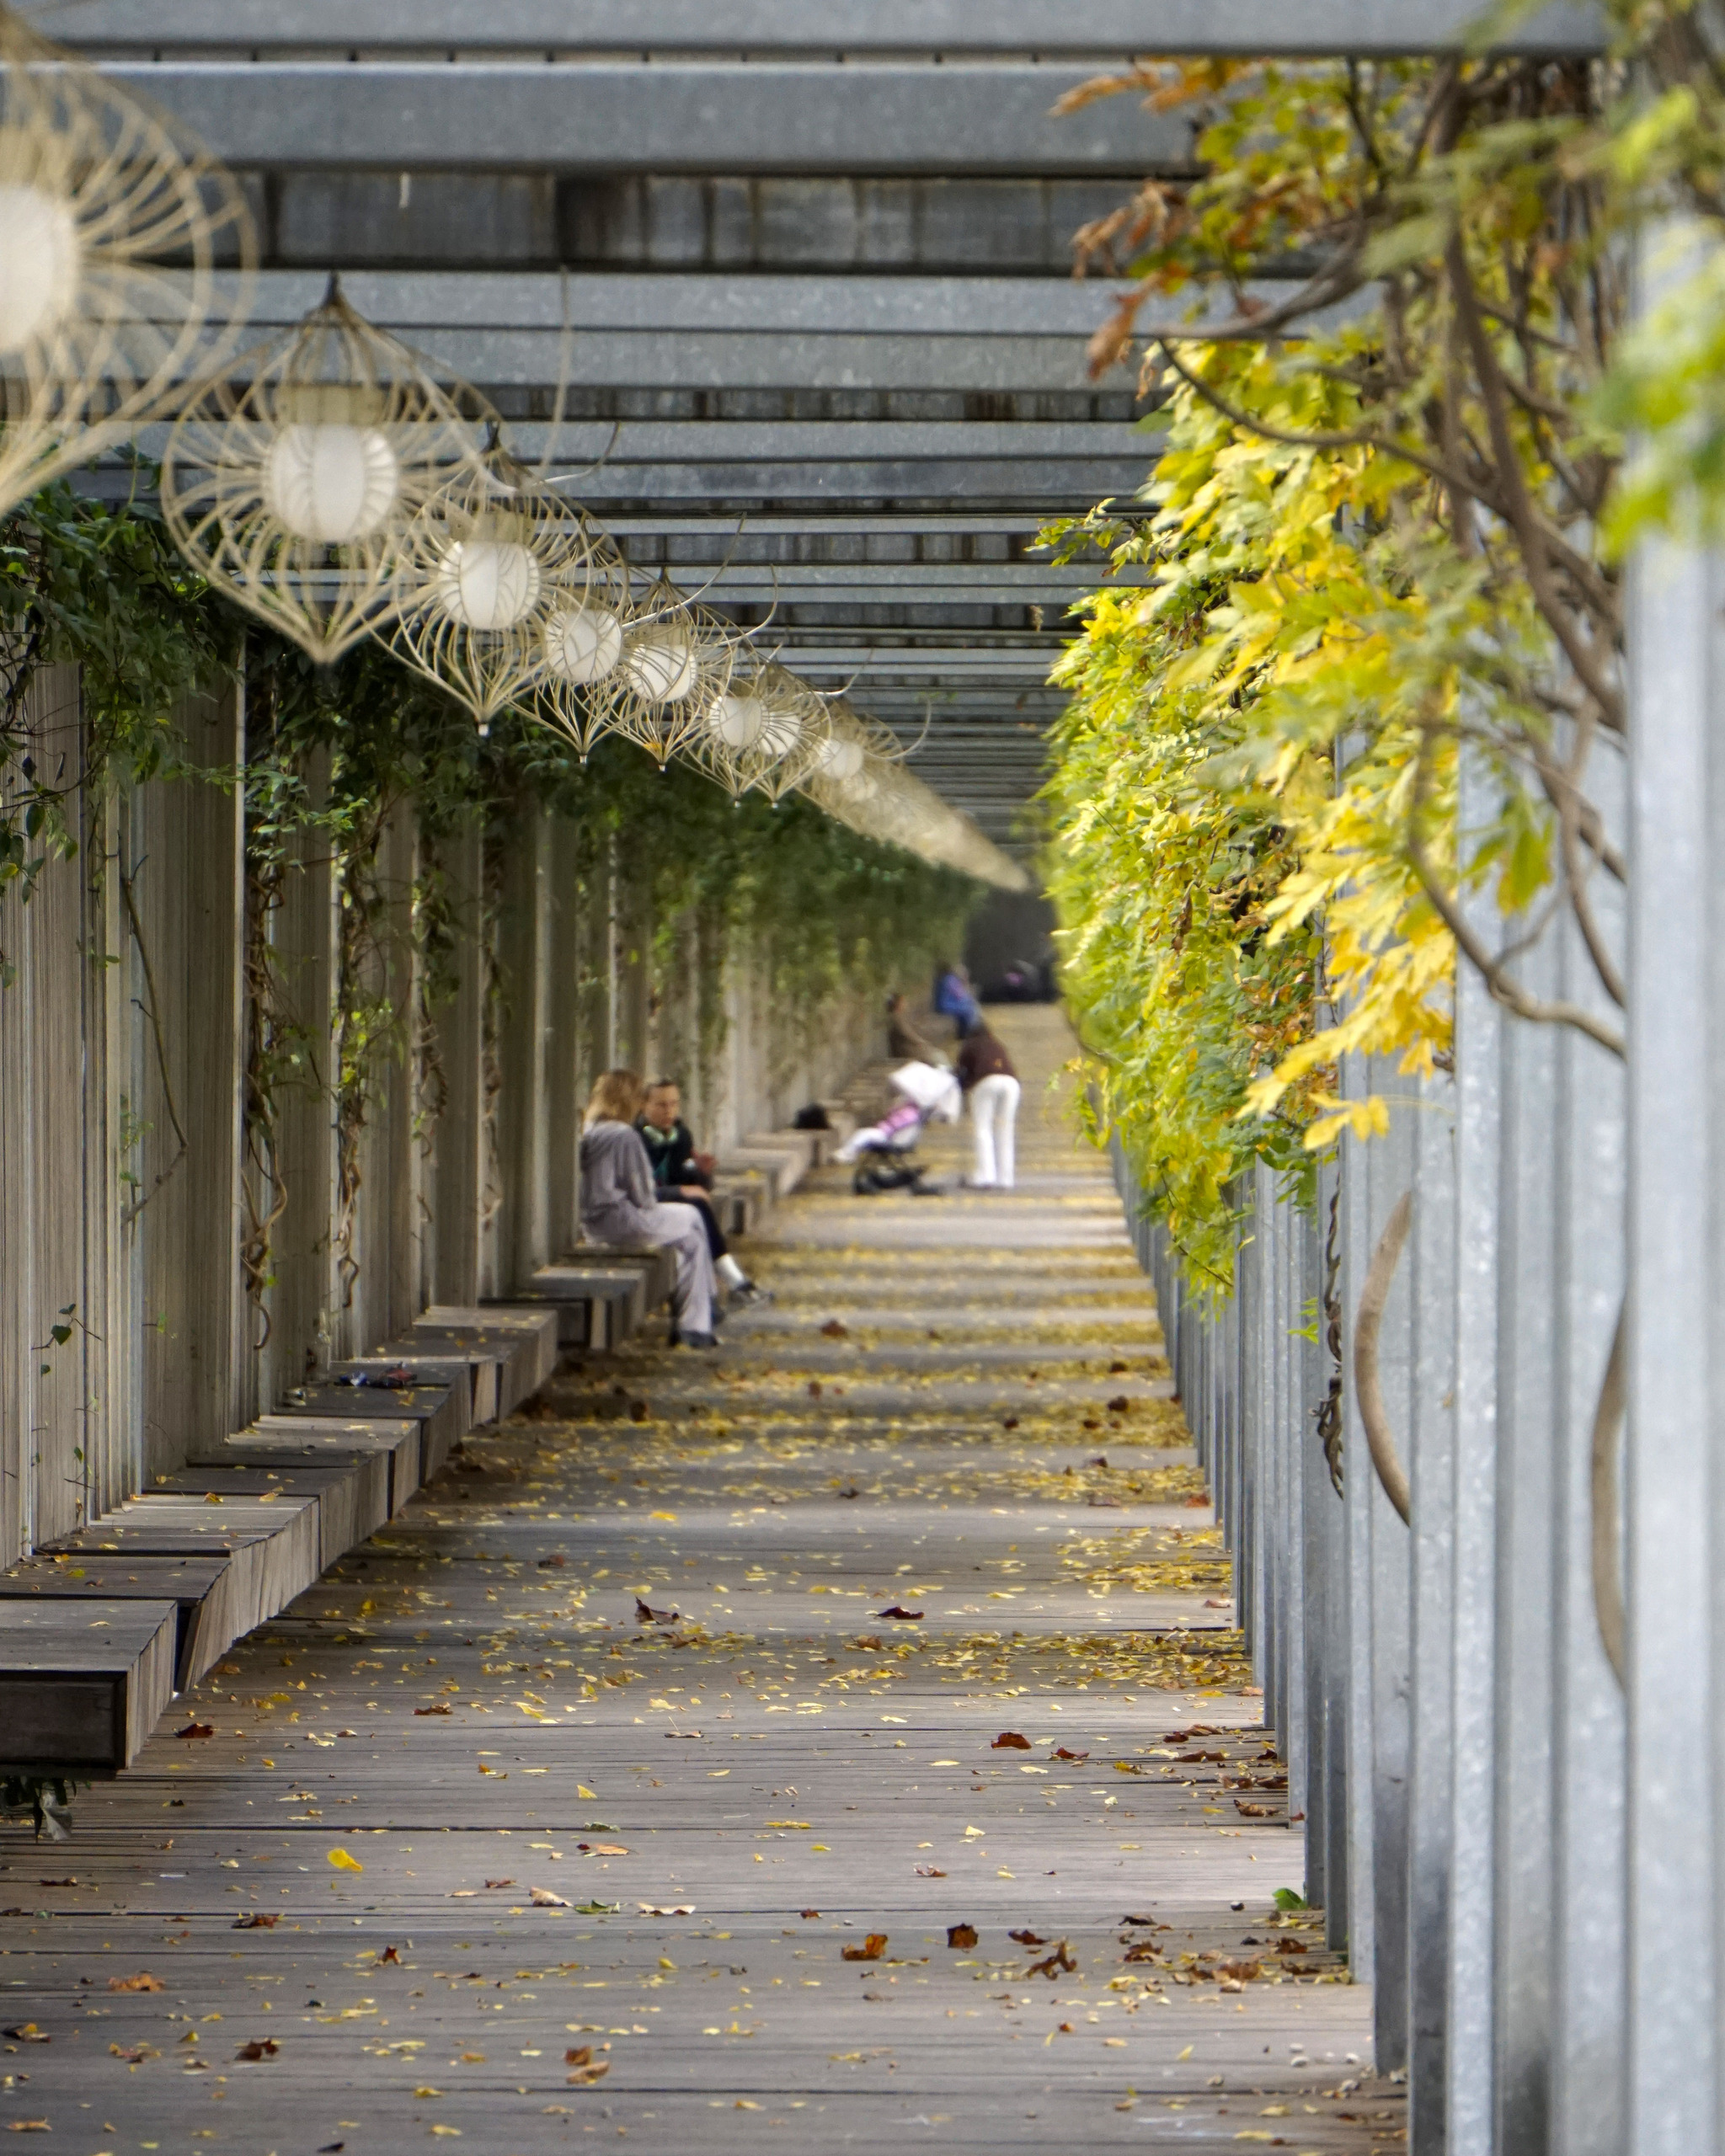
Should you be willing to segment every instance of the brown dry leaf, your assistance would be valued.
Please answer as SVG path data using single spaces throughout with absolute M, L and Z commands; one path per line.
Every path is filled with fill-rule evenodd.
M 1055 1981 L 1060 1972 L 1076 1973 L 1077 1965 L 1070 1954 L 1067 1941 L 1062 1940 L 1055 1945 L 1053 1951 L 1041 1961 L 1029 1964 L 1026 1975 L 1040 1974 L 1051 1982 Z
M 841 1948 L 841 1959 L 849 1961 L 873 1961 L 879 1960 L 888 1943 L 888 1935 L 870 1933 L 861 1946 L 846 1945 Z
M 904 1621 L 921 1621 L 925 1614 L 922 1610 L 912 1611 L 898 1604 L 895 1604 L 877 1613 L 878 1618 L 889 1619 Z
M 529 1889 L 529 1902 L 534 1907 L 567 1908 L 572 1906 L 568 1900 L 543 1887 L 533 1886 Z
M 516 1883 L 511 1876 L 494 1879 L 489 1879 L 483 1883 L 488 1890 L 501 1890 L 514 1886 Z
M 576 1845 L 582 1852 L 601 1856 L 618 1856 L 628 1854 L 630 1850 L 624 1845 L 580 1843 Z
M 275 1929 L 280 1922 L 280 1913 L 257 1912 L 243 1915 L 235 1919 L 231 1928 L 237 1929 Z
M 1218 1972 L 1221 1977 L 1242 1984 L 1260 1977 L 1263 1973 L 1261 1961 L 1255 1960 L 1231 1960 L 1220 1963 Z
M 116 2043 L 109 2043 L 110 2054 L 132 2066 L 163 2056 L 158 2050 L 144 2041 L 128 2047 L 123 2047 Z
M 967 1922 L 948 1927 L 947 1940 L 949 1949 L 967 1950 L 975 1947 L 978 1942 L 978 1935 L 975 1927 Z
M 1012 1731 L 1004 1731 L 991 1742 L 991 1748 L 996 1749 L 1008 1748 L 1028 1751 L 1033 1748 L 1030 1740 L 1021 1733 Z
M 241 2045 L 236 2053 L 236 2058 L 240 2061 L 254 2063 L 274 2057 L 279 2053 L 280 2045 L 275 2039 L 262 2038 L 250 2041 Z
M 1235 1799 L 1236 1808 L 1242 1816 L 1252 1818 L 1267 1818 L 1274 1816 L 1272 1807 Z
M 553 1553 L 537 1561 L 537 1568 L 564 1568 L 567 1561 L 565 1556 L 561 1553 Z
M 1056 1747 L 1051 1755 L 1059 1759 L 1076 1763 L 1081 1763 L 1087 1759 L 1089 1754 L 1087 1751 L 1079 1751 L 1063 1747 Z
M 1278 1943 L 1276 1952 L 1281 1956 L 1296 1955 L 1307 1953 L 1310 1950 L 1306 1941 L 1285 1939 Z
M 30 2043 L 46 2043 L 51 2041 L 50 2036 L 40 2030 L 34 2020 L 7 2028 L 3 2033 L 8 2038 L 15 2041 Z
M 440 1704 L 413 1710 L 414 1714 L 418 1717 L 435 1716 L 449 1716 L 452 1711 L 448 1704 Z
M 584 2045 L 566 2049 L 564 2064 L 574 2066 L 583 2066 L 592 2063 L 592 2047 Z
M 829 1321 L 820 1328 L 821 1334 L 827 1338 L 843 1339 L 849 1337 L 848 1328 L 841 1321 L 836 1318 Z
M 387 1964 L 401 1965 L 401 1958 L 399 1951 L 393 1944 L 387 1946 L 377 1956 L 378 1966 Z
M 802 1909 L 799 1913 L 801 1918 L 805 1920 L 818 1920 L 821 1913 L 817 1909 L 810 1908 Z
M 678 1620 L 681 1613 L 672 1610 L 654 1609 L 642 1598 L 638 1597 L 636 1602 L 636 1620 L 638 1625 L 672 1623 Z
M 879 1636 L 862 1635 L 852 1643 L 856 1650 L 862 1651 L 880 1651 L 884 1644 Z
M 1044 1945 L 1048 1943 L 1043 1937 L 1034 1933 L 1033 1929 L 1028 1929 L 1010 1931 L 1008 1936 L 1017 1943 L 1028 1946 L 1036 1946 Z
M 108 1980 L 107 1989 L 114 1993 L 159 1993 L 167 1989 L 163 1981 L 147 1972 L 141 1972 L 130 1977 L 114 1977 Z
M 578 2087 L 591 2086 L 604 2078 L 610 2071 L 610 2061 L 601 2061 L 578 2068 L 566 2077 L 569 2085 Z
M 176 1737 L 181 1739 L 207 1739 L 214 1737 L 214 1726 L 194 1721 L 175 1732 Z
M 916 1876 L 927 1878 L 943 1878 L 948 1876 L 945 1870 L 934 1865 L 918 1865 L 914 1868 Z

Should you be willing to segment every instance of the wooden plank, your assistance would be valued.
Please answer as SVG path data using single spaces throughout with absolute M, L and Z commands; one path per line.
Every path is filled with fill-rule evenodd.
M 271 1466 L 351 1460 L 378 1454 L 389 1462 L 389 1516 L 398 1513 L 421 1486 L 422 1424 L 407 1418 L 315 1417 L 307 1414 L 266 1416 L 230 1439 L 220 1456 L 224 1464 Z
M 4 1729 L 4 1764 L 14 1770 L 113 1772 L 129 1764 L 172 1700 L 179 1614 L 174 1602 L 44 1598 L 0 1599 L 0 1729 Z
M 584 1263 L 595 1261 L 606 1267 L 627 1267 L 636 1270 L 642 1278 L 645 1310 L 652 1310 L 669 1300 L 676 1280 L 675 1257 L 666 1250 L 650 1247 L 632 1248 L 620 1246 L 582 1244 L 563 1262 Z

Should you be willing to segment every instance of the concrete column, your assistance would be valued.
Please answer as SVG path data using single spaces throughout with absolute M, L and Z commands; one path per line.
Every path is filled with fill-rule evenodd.
M 481 830 L 476 819 L 440 838 L 437 848 L 459 929 L 454 958 L 456 991 L 432 1013 L 433 1063 L 439 1099 L 432 1139 L 431 1189 L 432 1232 L 426 1254 L 426 1302 L 463 1305 L 476 1302 L 479 1292 L 481 1214 L 484 1144 L 483 1042 L 487 962 L 482 940 L 483 921 Z

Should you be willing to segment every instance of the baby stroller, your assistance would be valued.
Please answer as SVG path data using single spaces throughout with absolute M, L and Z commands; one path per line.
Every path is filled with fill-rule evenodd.
M 903 1097 L 874 1124 L 856 1131 L 835 1156 L 840 1162 L 856 1162 L 852 1188 L 859 1196 L 906 1188 L 915 1195 L 936 1195 L 935 1188 L 923 1182 L 924 1170 L 911 1156 L 923 1128 L 933 1115 L 956 1121 L 959 1105 L 959 1090 L 953 1074 L 919 1062 L 907 1065 L 891 1075 L 890 1083 Z

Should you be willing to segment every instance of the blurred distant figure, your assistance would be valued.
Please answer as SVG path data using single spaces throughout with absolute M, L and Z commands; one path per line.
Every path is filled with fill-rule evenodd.
M 981 1011 L 963 963 L 953 963 L 943 966 L 937 971 L 932 1000 L 935 1013 L 952 1019 L 961 1039 L 982 1023 Z
M 969 1100 L 975 1137 L 975 1163 L 970 1187 L 1012 1189 L 1015 1180 L 1015 1122 L 1022 1087 L 1004 1046 L 979 1015 L 975 1025 L 958 1049 L 956 1065 L 959 1081 Z
M 941 1059 L 941 1052 L 920 1032 L 909 1012 L 906 999 L 901 991 L 895 991 L 887 997 L 888 1043 L 889 1054 L 896 1063 L 918 1061 L 937 1065 Z

